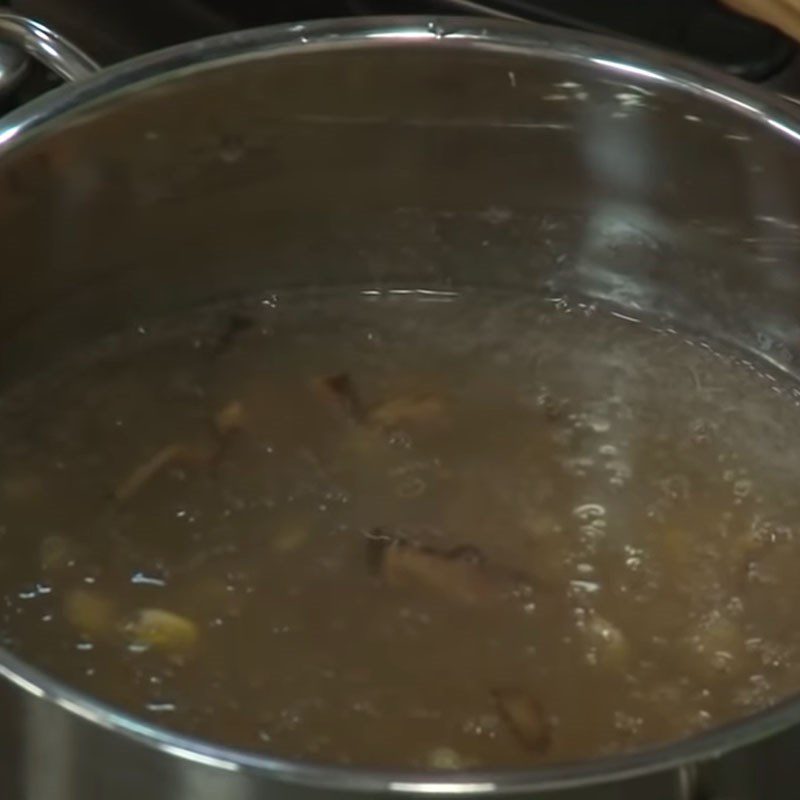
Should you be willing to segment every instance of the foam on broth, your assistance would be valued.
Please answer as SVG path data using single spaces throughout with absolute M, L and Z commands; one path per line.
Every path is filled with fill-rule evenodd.
M 579 759 L 675 739 L 771 705 L 800 687 L 798 503 L 800 416 L 792 388 L 731 352 L 582 305 L 487 293 L 344 293 L 292 294 L 204 311 L 121 334 L 5 395 L 0 411 L 1 642 L 22 657 L 94 696 L 173 729 L 229 745 L 325 762 L 443 768 L 519 765 Z

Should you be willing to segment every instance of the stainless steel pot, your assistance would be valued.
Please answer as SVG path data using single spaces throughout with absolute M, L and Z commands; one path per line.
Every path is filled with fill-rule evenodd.
M 651 313 L 737 344 L 796 374 L 800 355 L 800 116 L 775 98 L 685 62 L 627 45 L 553 29 L 473 20 L 366 19 L 281 27 L 227 35 L 143 57 L 87 78 L 93 62 L 43 28 L 0 15 L 0 31 L 68 77 L 81 77 L 0 121 L 0 237 L 5 290 L 0 296 L 0 387 L 84 341 L 123 325 L 212 299 L 299 285 L 489 286 L 580 293 L 637 313 Z M 502 794 L 571 800 L 779 800 L 800 795 L 800 701 L 668 747 L 582 764 L 538 770 L 464 774 L 385 773 L 292 763 L 217 747 L 163 731 L 103 706 L 0 651 L 0 792 L 10 800 L 260 800 L 264 798 Z

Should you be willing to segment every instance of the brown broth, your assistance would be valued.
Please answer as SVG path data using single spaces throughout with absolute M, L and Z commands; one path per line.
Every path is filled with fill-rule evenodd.
M 491 294 L 343 293 L 289 294 L 231 308 L 215 308 L 118 336 L 7 394 L 1 404 L 0 633 L 5 646 L 79 689 L 158 724 L 228 745 L 327 762 L 443 768 L 533 764 L 584 758 L 675 739 L 768 706 L 800 687 L 798 502 L 800 419 L 793 388 L 732 353 L 581 305 Z

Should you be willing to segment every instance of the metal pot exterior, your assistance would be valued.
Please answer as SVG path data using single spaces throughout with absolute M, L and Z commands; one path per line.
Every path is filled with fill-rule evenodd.
M 76 710 L 6 682 L 0 684 L 0 707 L 4 708 L 0 726 L 0 782 L 7 800 L 140 800 L 145 797 L 155 800 L 352 800 L 361 797 L 367 800 L 382 800 L 392 795 L 403 796 L 471 797 L 501 793 L 528 800 L 781 800 L 790 800 L 797 797 L 797 754 L 800 749 L 800 732 L 796 727 L 776 733 L 758 742 L 737 747 L 719 758 L 707 756 L 695 767 L 673 767 L 630 778 L 617 778 L 601 784 L 588 778 L 573 787 L 506 791 L 502 775 L 494 785 L 480 777 L 454 776 L 451 790 L 440 779 L 416 782 L 412 789 L 387 779 L 385 788 L 364 789 L 356 779 L 350 789 L 343 777 L 335 787 L 315 782 L 310 785 L 297 774 L 292 782 L 274 775 L 270 770 L 244 767 L 230 761 L 176 745 L 146 743 L 109 730 Z
M 42 98 L 0 122 L 0 237 L 5 291 L 0 294 L 0 388 L 84 342 L 128 324 L 213 300 L 292 287 L 344 286 L 454 288 L 466 285 L 550 293 L 577 292 L 620 309 L 659 316 L 767 357 L 774 366 L 795 374 L 800 353 L 800 127 L 795 111 L 757 91 L 652 52 L 556 30 L 508 23 L 380 19 L 286 27 L 235 34 L 144 57 Z M 567 800 L 783 800 L 800 795 L 800 769 L 791 759 L 800 746 L 800 704 L 794 701 L 754 719 L 673 746 L 570 768 L 469 775 L 388 774 L 290 764 L 218 748 L 159 731 L 91 702 L 0 651 L 0 784 L 9 800 L 250 800 L 410 793 L 455 795 L 496 793 Z

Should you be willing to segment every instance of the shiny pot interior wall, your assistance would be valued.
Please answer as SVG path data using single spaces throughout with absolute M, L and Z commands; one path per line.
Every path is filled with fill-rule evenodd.
M 796 262 L 800 244 L 800 157 L 792 136 L 735 97 L 653 74 L 623 60 L 590 58 L 549 48 L 546 37 L 522 47 L 454 35 L 261 50 L 113 91 L 13 141 L 0 158 L 0 236 L 5 290 L 0 296 L 3 379 L 8 379 L 86 337 L 200 302 L 288 286 L 358 285 L 448 287 L 470 284 L 561 293 L 568 290 L 609 301 L 634 313 L 658 313 L 765 352 L 779 365 L 793 369 L 800 291 Z

